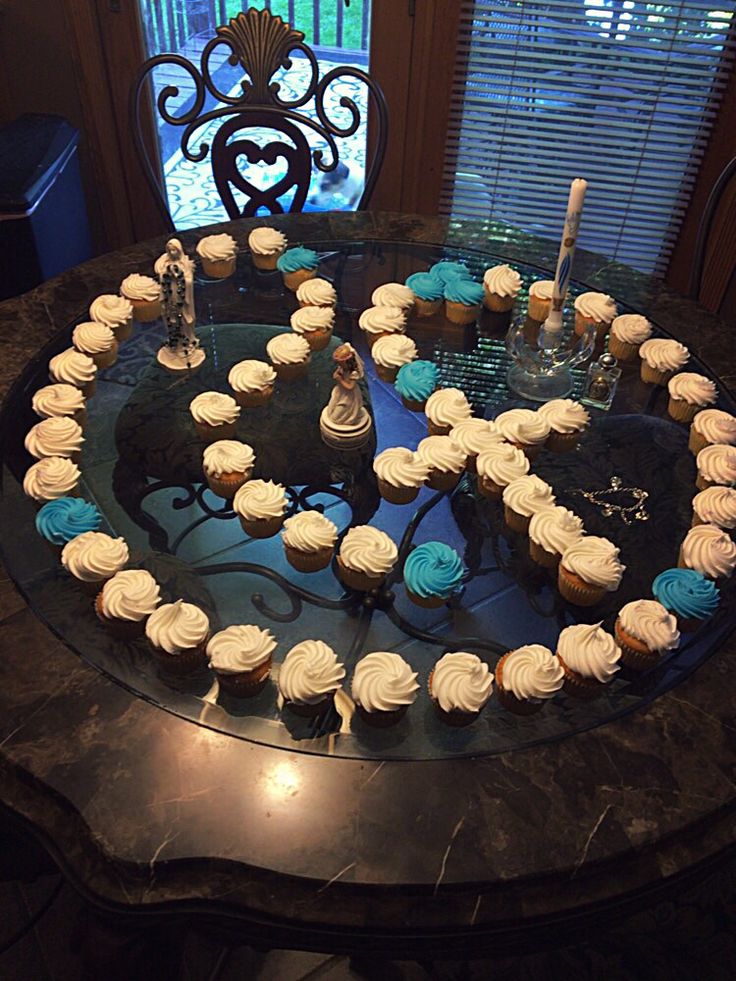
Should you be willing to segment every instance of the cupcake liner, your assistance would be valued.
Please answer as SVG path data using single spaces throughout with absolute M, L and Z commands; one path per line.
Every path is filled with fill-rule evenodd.
M 292 567 L 300 572 L 309 573 L 321 570 L 325 568 L 330 564 L 333 553 L 333 548 L 323 548 L 313 552 L 307 552 L 285 545 L 284 548 L 287 560 Z
M 92 352 L 84 351 L 80 352 L 93 360 L 98 370 L 103 370 L 113 366 L 117 360 L 119 345 L 115 340 L 109 350 L 101 352 Z
M 414 400 L 406 398 L 407 397 L 401 396 L 404 407 L 414 412 L 424 412 L 427 399 L 421 400 Z
M 702 407 L 696 404 L 692 404 L 683 399 L 676 399 L 670 395 L 668 406 L 668 413 L 670 417 L 677 421 L 687 423 L 693 420 Z
M 699 516 L 695 510 L 693 512 L 691 522 L 691 528 L 695 527 L 702 524 L 711 523 L 705 521 Z
M 304 718 L 314 718 L 327 712 L 334 702 L 334 693 L 330 693 L 325 697 L 315 704 L 305 703 L 299 703 L 288 700 L 284 700 L 284 707 L 297 716 Z
M 704 490 L 710 487 L 715 486 L 719 486 L 717 483 L 708 479 L 704 476 L 699 473 L 696 479 L 696 486 L 698 490 Z
M 409 503 L 416 499 L 419 491 L 419 487 L 397 487 L 378 477 L 378 488 L 381 495 L 386 501 L 394 504 L 401 505 Z
M 160 317 L 162 311 L 160 299 L 150 301 L 133 299 L 128 298 L 133 306 L 133 317 L 141 323 L 146 323 L 154 321 Z
M 689 633 L 697 630 L 702 626 L 705 621 L 702 619 L 693 617 L 687 618 L 676 614 L 678 625 L 680 631 Z
M 559 433 L 551 430 L 545 445 L 548 450 L 559 453 L 565 453 L 574 450 L 579 444 L 581 432 L 569 433 Z
M 95 605 L 95 611 L 97 616 L 100 621 L 111 634 L 118 639 L 125 641 L 133 641 L 143 636 L 145 631 L 146 616 L 138 621 L 130 621 L 114 618 L 109 618 L 103 613 L 102 600 L 102 589 L 96 594 Z
M 120 343 L 126 341 L 132 336 L 133 328 L 132 319 L 122 324 L 111 326 L 111 329 L 116 339 Z
M 376 371 L 377 375 L 382 381 L 393 384 L 395 381 L 399 370 L 398 366 L 386 366 L 375 363 Z
M 614 628 L 614 635 L 621 652 L 621 662 L 635 670 L 645 670 L 655 665 L 660 660 L 661 654 L 648 648 L 646 644 L 626 632 L 621 625 L 621 621 L 617 618 Z
M 443 299 L 433 300 L 428 300 L 417 297 L 415 299 L 415 313 L 417 317 L 422 318 L 431 317 L 439 311 L 443 303 Z
M 299 300 L 299 304 L 300 308 L 315 307 L 325 309 L 329 309 L 336 310 L 336 303 L 331 302 L 329 303 L 316 303 Z
M 482 496 L 492 500 L 501 500 L 502 498 L 504 487 L 495 483 L 489 478 L 483 476 L 479 476 L 477 482 L 478 489 Z
M 674 371 L 661 371 L 648 364 L 646 360 L 641 359 L 641 378 L 643 382 L 650 384 L 654 384 L 662 386 L 666 386 L 672 376 L 674 375 Z
M 588 607 L 597 605 L 604 597 L 607 592 L 604 588 L 585 583 L 560 564 L 558 568 L 558 589 L 563 598 L 574 605 Z
M 252 538 L 263 539 L 273 537 L 281 528 L 284 521 L 284 515 L 260 519 L 247 519 L 240 517 L 241 526 L 246 533 Z
M 284 283 L 287 288 L 295 292 L 302 283 L 317 276 L 317 268 L 314 269 L 299 269 L 292 272 L 284 272 L 283 277 Z
M 236 422 L 219 424 L 215 426 L 195 421 L 194 425 L 198 436 L 203 440 L 210 443 L 225 439 L 230 440 L 235 438 L 236 428 Z
M 539 544 L 530 538 L 529 543 L 529 552 L 531 559 L 544 568 L 553 569 L 557 568 L 560 558 L 559 553 L 551 553 L 546 550 Z
M 533 462 L 539 455 L 545 444 L 543 443 L 531 444 L 513 443 L 514 446 L 522 451 L 530 462 Z
M 220 690 L 235 697 L 252 697 L 260 693 L 268 682 L 271 669 L 272 659 L 270 655 L 265 662 L 250 671 L 234 673 L 221 673 L 213 669 L 218 681 Z
M 526 516 L 517 512 L 506 503 L 504 506 L 504 518 L 507 525 L 511 530 L 524 535 L 528 532 L 531 516 Z
M 407 588 L 407 595 L 412 602 L 418 606 L 425 608 L 432 609 L 439 608 L 447 603 L 449 599 L 449 597 L 444 598 L 437 595 L 426 597 L 419 596 Z
M 454 489 L 459 482 L 461 476 L 461 472 L 456 473 L 449 471 L 443 471 L 432 469 L 429 474 L 427 485 L 431 489 L 439 491 L 450 491 Z
M 621 340 L 613 333 L 610 334 L 608 348 L 609 352 L 621 362 L 631 362 L 635 360 L 639 352 L 640 344 L 629 343 Z
M 80 579 L 74 576 L 71 576 L 85 594 L 96 597 L 110 577 L 89 581 Z
M 551 299 L 544 299 L 536 296 L 530 293 L 528 303 L 528 314 L 530 318 L 538 323 L 544 322 L 549 315 L 551 308 Z
M 691 425 L 688 442 L 688 449 L 696 456 L 701 450 L 710 445 L 709 441 Z
M 466 458 L 465 469 L 468 474 L 477 474 L 477 454 L 473 453 L 469 453 Z
M 563 685 L 563 689 L 572 697 L 584 699 L 593 699 L 598 697 L 604 690 L 604 684 L 595 679 L 587 678 L 579 673 L 574 671 L 566 664 L 558 651 L 556 655 L 565 675 Z
M 164 673 L 181 677 L 204 672 L 209 664 L 205 652 L 207 637 L 197 647 L 174 654 L 170 654 L 164 650 L 149 643 L 154 659 Z
M 245 484 L 250 477 L 250 473 L 236 473 L 223 473 L 218 477 L 213 475 L 205 474 L 207 483 L 212 492 L 218 496 L 226 500 L 231 500 L 239 488 Z
M 278 260 L 283 253 L 283 251 L 267 255 L 257 254 L 251 251 L 251 257 L 254 267 L 263 271 L 273 271 L 277 269 L 277 264 Z
M 502 296 L 492 292 L 484 284 L 484 305 L 491 311 L 500 313 L 507 312 L 513 309 L 515 298 L 514 296 Z
M 338 554 L 337 563 L 338 575 L 342 583 L 349 588 L 363 592 L 367 592 L 379 588 L 385 580 L 386 575 L 375 576 L 371 576 L 366 573 L 351 569 L 346 566 Z
M 257 392 L 233 391 L 233 396 L 238 404 L 244 408 L 253 408 L 265 405 L 270 399 L 273 393 L 273 386 L 271 385 Z
M 311 351 L 316 352 L 323 350 L 327 347 L 332 336 L 332 328 L 324 330 L 316 330 L 306 332 L 302 335 L 309 345 Z
M 468 325 L 474 323 L 481 311 L 481 304 L 468 305 L 447 300 L 445 302 L 445 313 L 446 317 L 450 322 L 462 325 Z
M 358 703 L 356 703 L 356 713 L 365 724 L 377 728 L 386 728 L 396 724 L 405 716 L 409 706 L 405 705 L 391 711 L 369 711 L 364 708 Z
M 236 265 L 236 256 L 230 259 L 212 260 L 199 256 L 202 271 L 206 276 L 216 279 L 222 279 L 226 278 L 234 273 Z
M 295 380 L 306 375 L 308 371 L 309 363 L 309 357 L 304 361 L 292 364 L 272 364 L 279 380 L 286 382 Z
M 449 435 L 452 427 L 448 425 L 443 425 L 436 423 L 431 420 L 428 420 L 428 435 L 433 435 L 444 436 Z

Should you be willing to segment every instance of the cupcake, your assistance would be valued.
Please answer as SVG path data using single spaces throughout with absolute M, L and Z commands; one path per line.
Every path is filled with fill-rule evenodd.
M 711 380 L 700 374 L 689 372 L 683 372 L 673 376 L 668 383 L 669 400 L 668 413 L 675 420 L 681 422 L 692 422 L 698 412 L 702 409 L 716 401 L 718 392 L 715 385 Z
M 145 570 L 123 570 L 116 573 L 104 584 L 95 601 L 95 610 L 99 619 L 112 634 L 122 640 L 133 640 L 144 635 L 146 619 L 155 611 L 161 599 L 159 586 L 153 576 Z
M 626 314 L 615 317 L 612 322 L 608 345 L 609 352 L 622 362 L 634 361 L 638 355 L 641 344 L 651 337 L 652 327 L 646 317 L 636 314 Z
M 78 325 L 74 328 L 72 335 L 72 342 L 75 349 L 93 360 L 98 370 L 102 370 L 110 367 L 116 362 L 118 353 L 118 343 L 111 329 L 103 324 L 92 322 L 86 322 Z
M 233 509 L 239 517 L 243 530 L 251 537 L 260 539 L 272 537 L 280 530 L 284 522 L 284 515 L 288 504 L 285 489 L 281 484 L 258 479 L 248 481 L 238 489 L 233 500 Z
M 590 326 L 594 326 L 597 338 L 602 339 L 609 330 L 613 321 L 617 315 L 617 309 L 614 299 L 606 294 L 596 292 L 585 292 L 577 297 L 574 302 L 575 314 L 575 333 L 582 336 Z
M 725 531 L 715 525 L 702 524 L 690 529 L 680 547 L 678 567 L 692 569 L 713 580 L 730 577 L 736 564 L 736 545 Z
M 417 360 L 401 366 L 396 376 L 395 387 L 405 407 L 412 411 L 419 412 L 423 411 L 427 400 L 437 387 L 438 379 L 438 369 L 432 362 L 424 360 Z
M 319 263 L 318 254 L 313 250 L 299 246 L 287 250 L 277 258 L 276 266 L 282 274 L 285 286 L 295 292 L 303 282 L 316 277 Z
M 56 418 L 67 417 L 72 419 L 82 427 L 86 421 L 86 401 L 80 389 L 70 384 L 61 383 L 44 386 L 35 393 L 32 399 L 32 408 L 35 414 L 42 418 Z
M 472 275 L 468 269 L 464 264 L 458 262 L 446 260 L 442 260 L 432 265 L 428 270 L 428 274 L 437 279 L 445 285 L 452 280 L 459 278 L 468 280 L 472 279 Z
M 24 477 L 23 484 L 24 493 L 35 501 L 41 503 L 63 497 L 78 497 L 78 485 L 81 474 L 78 466 L 69 459 L 60 457 L 47 457 L 30 466 Z
M 472 417 L 472 408 L 463 392 L 455 387 L 436 390 L 427 400 L 425 407 L 425 413 L 427 417 L 429 435 L 448 435 L 454 427 Z
M 530 461 L 536 458 L 548 439 L 551 429 L 551 424 L 548 416 L 538 411 L 521 408 L 515 408 L 502 413 L 494 420 L 497 430 L 505 440 L 524 452 Z
M 101 523 L 101 515 L 95 505 L 80 498 L 68 497 L 61 497 L 47 502 L 41 507 L 36 516 L 35 525 L 38 532 L 57 553 L 71 540 L 84 533 L 98 530 Z
M 568 452 L 576 448 L 579 443 L 581 436 L 588 426 L 590 421 L 590 416 L 586 409 L 579 403 L 571 399 L 566 398 L 553 400 L 541 406 L 537 411 L 549 424 L 550 430 L 546 443 L 546 448 L 554 452 Z
M 291 648 L 279 670 L 278 682 L 280 694 L 286 707 L 297 715 L 307 717 L 320 716 L 332 706 L 335 694 L 346 674 L 343 664 L 338 662 L 336 654 L 327 644 L 320 640 L 305 640 Z
M 671 568 L 659 574 L 652 583 L 652 592 L 656 600 L 664 606 L 668 611 L 676 616 L 679 629 L 686 632 L 694 631 L 715 613 L 719 605 L 719 591 L 714 582 L 693 569 Z
M 358 324 L 365 337 L 367 343 L 370 349 L 382 337 L 394 334 L 403 334 L 406 328 L 406 312 L 397 306 L 372 306 L 362 312 L 359 317 Z
M 350 528 L 340 546 L 337 563 L 339 577 L 342 583 L 349 588 L 365 592 L 379 588 L 393 568 L 398 558 L 398 550 L 392 539 L 384 532 L 367 525 Z
M 433 541 L 422 544 L 413 549 L 405 561 L 403 572 L 404 583 L 409 597 L 416 605 L 428 608 L 437 608 L 443 605 L 461 589 L 465 571 L 461 558 L 454 549 L 442 542 Z
M 233 274 L 236 266 L 237 252 L 237 245 L 235 239 L 227 233 L 222 233 L 204 237 L 197 242 L 196 251 L 200 260 L 202 272 L 209 277 L 217 279 L 225 278 Z
M 607 539 L 595 536 L 583 536 L 579 541 L 571 545 L 563 552 L 558 569 L 558 589 L 565 600 L 579 606 L 593 606 L 602 601 L 606 593 L 618 590 L 625 567 L 619 560 L 619 549 Z
M 259 693 L 268 681 L 272 664 L 272 654 L 276 647 L 276 641 L 270 631 L 254 625 L 232 625 L 212 635 L 206 645 L 206 653 L 210 667 L 215 673 L 221 690 L 236 697 L 250 697 Z
M 519 273 L 507 264 L 500 264 L 486 270 L 483 277 L 484 297 L 484 304 L 490 310 L 496 312 L 507 312 L 512 310 L 516 298 L 522 286 L 522 282 Z
M 529 292 L 528 309 L 528 314 L 531 319 L 540 323 L 544 322 L 550 314 L 554 284 L 554 280 L 537 280 L 531 284 Z
M 673 375 L 682 368 L 689 358 L 689 352 L 687 348 L 675 340 L 663 339 L 648 339 L 640 346 L 639 353 L 641 361 L 641 380 L 647 383 L 665 386 Z
M 274 271 L 277 267 L 277 261 L 284 253 L 287 247 L 287 239 L 281 232 L 269 227 L 264 226 L 253 229 L 250 233 L 248 239 L 248 246 L 250 250 L 254 266 L 261 270 Z
M 564 628 L 559 635 L 557 646 L 557 657 L 564 673 L 563 689 L 571 696 L 582 698 L 594 698 L 601 693 L 605 685 L 611 681 L 619 669 L 621 650 L 612 636 L 603 630 L 600 622 L 596 624 L 580 624 Z
M 282 539 L 286 557 L 291 566 L 300 572 L 309 573 L 326 568 L 331 562 L 337 537 L 337 526 L 323 514 L 315 510 L 310 510 L 298 513 L 286 519 L 282 533 Z
M 87 400 L 95 393 L 97 368 L 93 360 L 88 356 L 77 351 L 73 348 L 68 348 L 50 359 L 49 364 L 49 377 L 52 383 L 62 383 L 72 385 L 78 388 Z
M 656 664 L 664 653 L 677 647 L 680 639 L 676 618 L 662 604 L 655 600 L 637 600 L 627 604 L 620 610 L 614 629 L 616 639 L 620 647 L 622 663 L 635 670 L 646 670 Z
M 203 455 L 203 469 L 208 485 L 212 492 L 226 500 L 232 499 L 241 486 L 249 480 L 255 463 L 255 455 L 250 445 L 236 440 L 223 439 L 215 442 L 205 448 Z
M 112 330 L 118 343 L 125 341 L 131 336 L 132 330 L 133 308 L 132 303 L 125 297 L 115 294 L 104 294 L 97 297 L 90 306 L 89 313 L 91 321 L 103 324 Z
M 501 500 L 504 488 L 514 480 L 527 474 L 529 470 L 529 460 L 521 450 L 506 442 L 500 442 L 490 447 L 479 454 L 476 460 L 476 466 L 478 477 L 478 489 L 482 495 L 490 499 Z
M 546 700 L 552 699 L 563 686 L 565 674 L 561 664 L 549 649 L 539 644 L 529 644 L 516 649 L 504 655 L 497 664 L 495 679 L 498 698 L 503 706 L 518 715 L 533 715 L 542 708 Z
M 427 480 L 429 469 L 427 465 L 418 454 L 405 447 L 393 447 L 382 452 L 374 459 L 373 468 L 377 478 L 379 492 L 384 499 L 394 504 L 408 504 L 416 498 L 420 489 Z
M 395 382 L 399 369 L 404 365 L 416 359 L 418 355 L 417 347 L 412 339 L 402 334 L 394 334 L 381 336 L 373 345 L 371 353 L 378 377 L 382 380 L 389 383 Z
M 523 534 L 527 533 L 532 516 L 543 510 L 555 507 L 555 497 L 549 484 L 534 475 L 527 475 L 515 479 L 504 488 L 502 496 L 506 523 L 512 530 Z
M 206 648 L 210 628 L 209 619 L 202 609 L 180 599 L 174 602 L 162 605 L 151 614 L 146 622 L 145 633 L 155 659 L 161 668 L 166 672 L 180 676 L 188 675 L 205 669 L 207 665 Z
M 377 727 L 385 727 L 396 723 L 404 716 L 409 706 L 414 703 L 418 689 L 417 674 L 401 656 L 391 652 L 376 652 L 365 655 L 356 665 L 352 682 L 352 694 L 359 716 L 366 722 Z
M 448 725 L 462 727 L 473 723 L 478 717 L 491 696 L 494 677 L 487 664 L 476 655 L 468 652 L 451 652 L 443 655 L 436 663 L 430 674 L 428 683 L 429 693 L 439 717 Z
M 324 279 L 319 277 L 306 280 L 297 288 L 296 297 L 301 307 L 313 306 L 334 309 L 337 302 L 337 294 L 332 284 Z
M 690 450 L 696 455 L 707 446 L 717 444 L 736 445 L 736 417 L 719 409 L 705 409 L 696 415 L 691 425 L 688 445 Z
M 235 401 L 242 407 L 249 408 L 265 405 L 270 399 L 273 393 L 275 381 L 277 376 L 272 366 L 265 362 L 251 359 L 238 362 L 229 370 L 228 381 L 234 392 Z
M 580 541 L 584 534 L 584 527 L 581 519 L 571 511 L 559 505 L 552 508 L 544 509 L 531 517 L 528 529 L 530 557 L 539 565 L 545 568 L 556 569 L 563 553 L 572 545 Z
M 332 335 L 335 318 L 334 310 L 330 307 L 306 306 L 298 309 L 291 315 L 290 324 L 293 331 L 304 338 L 312 351 L 319 351 L 324 349 L 328 344 Z
M 108 535 L 97 531 L 89 531 L 75 537 L 64 546 L 61 556 L 61 564 L 86 591 L 96 595 L 101 587 L 118 572 L 122 570 L 129 560 L 129 549 L 123 538 L 115 539 Z
M 729 487 L 714 485 L 698 493 L 693 499 L 692 503 L 693 511 L 692 526 L 703 524 L 712 524 L 724 529 L 732 529 L 736 527 L 736 489 Z
M 148 276 L 134 273 L 125 278 L 120 285 L 120 292 L 124 298 L 129 300 L 133 308 L 133 316 L 140 322 L 151 322 L 161 316 L 162 309 L 161 304 L 161 286 L 158 280 Z
M 235 435 L 236 426 L 240 411 L 240 407 L 232 396 L 219 392 L 209 391 L 198 394 L 190 403 L 189 407 L 198 436 L 209 443 L 221 440 L 232 440 Z
M 493 421 L 482 419 L 470 418 L 459 423 L 453 427 L 449 434 L 450 439 L 466 454 L 466 468 L 469 473 L 477 473 L 476 463 L 478 455 L 488 449 L 505 441 Z
M 429 273 L 418 272 L 407 277 L 406 285 L 414 295 L 414 310 L 417 317 L 424 318 L 436 314 L 440 309 L 444 300 L 444 283 L 437 277 Z
M 409 286 L 396 282 L 391 282 L 380 286 L 375 289 L 371 296 L 371 302 L 373 306 L 388 306 L 397 307 L 404 311 L 406 317 L 412 311 L 415 301 L 415 296 L 412 290 Z
M 275 336 L 267 342 L 266 352 L 280 381 L 293 381 L 307 374 L 311 356 L 310 346 L 304 338 L 294 333 L 283 333 Z
M 731 486 L 736 484 L 736 446 L 715 444 L 707 446 L 697 454 L 696 463 L 698 474 L 696 485 L 700 491 L 715 485 Z
M 473 280 L 457 277 L 446 282 L 444 291 L 445 305 L 445 314 L 448 320 L 455 324 L 466 325 L 474 323 L 480 313 L 484 296 L 484 287 Z
M 416 452 L 418 456 L 428 468 L 427 485 L 432 489 L 439 491 L 450 491 L 457 485 L 466 466 L 466 453 L 448 436 L 429 436 L 420 441 Z
M 84 439 L 80 425 L 70 417 L 55 417 L 43 420 L 32 427 L 25 437 L 24 446 L 29 453 L 38 460 L 48 457 L 60 457 L 69 458 L 78 464 L 81 456 L 81 449 Z

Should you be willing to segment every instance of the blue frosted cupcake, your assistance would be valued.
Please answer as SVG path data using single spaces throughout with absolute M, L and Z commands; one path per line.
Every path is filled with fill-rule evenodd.
M 419 546 L 410 553 L 404 565 L 404 581 L 409 598 L 420 607 L 435 608 L 443 605 L 460 589 L 465 572 L 462 561 L 456 551 L 442 542 L 429 542 Z
M 653 582 L 652 591 L 654 596 L 668 611 L 676 616 L 680 630 L 689 632 L 694 630 L 715 613 L 719 605 L 720 593 L 714 582 L 695 570 L 682 568 L 670 568 L 658 575 Z
M 36 516 L 36 529 L 57 554 L 71 540 L 84 533 L 98 530 L 101 523 L 101 516 L 96 506 L 80 498 L 68 497 L 61 497 L 48 502 L 41 507 Z
M 441 306 L 444 298 L 444 282 L 438 277 L 430 273 L 418 272 L 409 276 L 406 280 L 406 286 L 412 290 L 415 296 L 415 312 L 418 317 L 427 317 L 437 313 Z
M 295 292 L 302 283 L 316 276 L 319 263 L 319 258 L 316 252 L 301 246 L 286 250 L 279 258 L 276 264 L 278 269 L 282 272 L 285 286 Z
M 424 360 L 417 360 L 401 366 L 396 376 L 395 387 L 402 399 L 404 406 L 412 411 L 419 412 L 424 410 L 427 399 L 436 390 L 438 381 L 438 369 L 432 362 Z
M 442 260 L 432 265 L 428 271 L 433 277 L 440 280 L 445 285 L 452 280 L 459 278 L 468 280 L 472 279 L 471 273 L 466 266 L 461 263 L 447 260 Z
M 472 280 L 456 277 L 445 284 L 445 311 L 447 319 L 456 324 L 466 325 L 474 322 L 480 313 L 484 296 L 484 289 L 483 285 Z

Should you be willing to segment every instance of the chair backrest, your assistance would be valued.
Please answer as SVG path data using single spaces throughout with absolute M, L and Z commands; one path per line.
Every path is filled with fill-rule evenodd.
M 388 132 L 387 102 L 379 85 L 357 66 L 337 66 L 319 78 L 319 65 L 313 50 L 304 43 L 304 35 L 268 11 L 250 8 L 217 29 L 203 49 L 199 67 L 175 52 L 151 57 L 139 68 L 130 95 L 130 114 L 134 141 L 148 181 L 167 225 L 174 228 L 162 184 L 144 139 L 141 115 L 141 99 L 153 70 L 160 65 L 176 65 L 189 75 L 194 85 L 193 104 L 177 113 L 168 109 L 169 100 L 180 95 L 178 86 L 168 85 L 159 92 L 154 104 L 165 124 L 183 128 L 179 145 L 184 158 L 196 164 L 210 156 L 215 185 L 230 219 L 255 215 L 262 207 L 275 214 L 285 210 L 279 198 L 294 189 L 288 211 L 302 211 L 307 198 L 313 167 L 325 174 L 337 171 L 340 161 L 338 141 L 354 137 L 362 121 L 357 102 L 345 94 L 338 101 L 347 115 L 338 122 L 331 118 L 324 101 L 328 90 L 337 79 L 352 78 L 364 84 L 375 111 L 371 118 L 371 163 L 366 167 L 365 186 L 356 208 L 367 207 L 383 162 Z M 300 51 L 308 62 L 310 74 L 304 91 L 292 99 L 279 98 L 280 84 L 271 80 L 280 68 L 291 69 L 290 53 Z M 209 58 L 219 45 L 229 48 L 228 64 L 244 69 L 239 93 L 221 92 L 214 80 Z M 265 189 L 249 181 L 237 163 L 242 156 L 251 164 L 264 163 L 272 167 L 280 156 L 286 161 L 286 173 Z M 263 145 L 243 133 L 256 127 L 281 136 Z M 304 133 L 311 131 L 327 149 L 327 154 L 320 148 L 312 148 Z M 245 206 L 240 207 L 234 197 L 234 189 L 246 196 Z M 307 115 L 303 110 L 313 99 L 315 115 Z M 214 125 L 217 130 L 209 145 L 207 133 Z M 216 101 L 214 108 L 205 108 L 208 96 Z M 194 136 L 206 126 L 206 133 Z
M 733 302 L 736 276 L 736 156 L 725 167 L 713 186 L 699 224 L 691 270 L 688 295 L 714 312 L 723 312 L 724 302 Z M 731 311 L 731 322 L 736 319 Z

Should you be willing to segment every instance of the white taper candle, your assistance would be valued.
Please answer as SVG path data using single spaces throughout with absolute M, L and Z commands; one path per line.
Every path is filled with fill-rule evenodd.
M 549 334 L 562 331 L 562 311 L 568 288 L 572 269 L 572 264 L 587 186 L 587 180 L 576 178 L 571 184 L 565 221 L 554 282 L 551 311 L 544 325 L 545 331 Z

